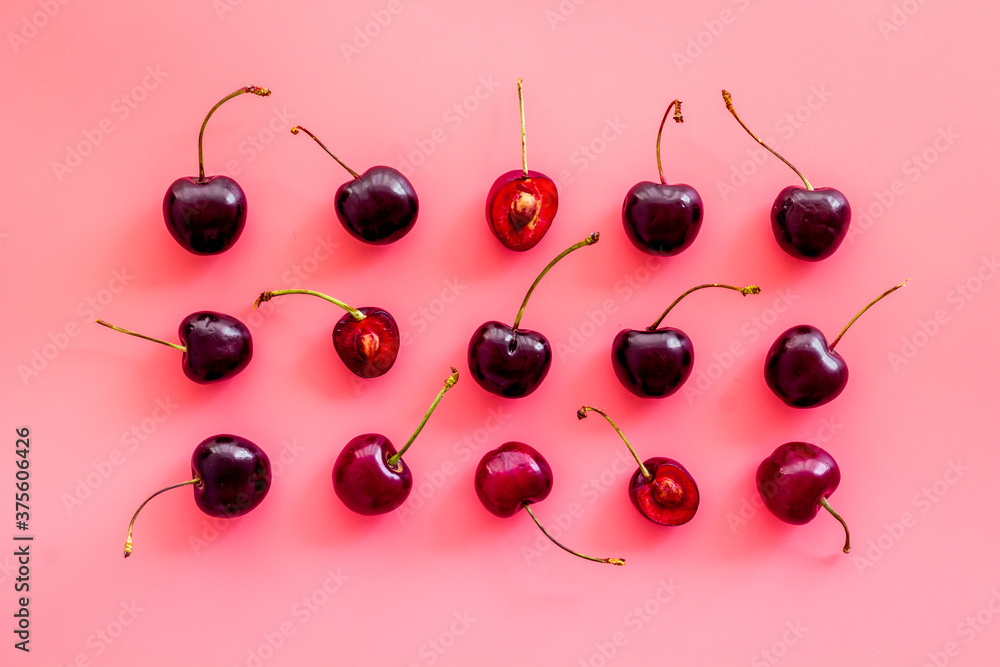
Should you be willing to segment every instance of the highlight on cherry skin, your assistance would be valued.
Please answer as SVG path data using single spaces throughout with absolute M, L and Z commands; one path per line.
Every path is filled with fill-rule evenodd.
M 198 139 L 199 177 L 180 177 L 170 185 L 164 197 L 162 208 L 165 224 L 170 234 L 183 248 L 196 255 L 214 255 L 228 250 L 239 238 L 244 230 L 247 214 L 247 201 L 245 193 L 235 180 L 226 176 L 205 176 L 203 144 L 206 125 L 214 112 L 228 100 L 246 93 L 264 97 L 271 95 L 270 89 L 251 85 L 239 89 L 220 100 L 206 115 L 201 126 Z
M 297 125 L 290 129 L 292 134 L 304 133 L 309 136 L 353 177 L 338 187 L 335 196 L 335 209 L 338 219 L 348 233 L 357 240 L 373 245 L 383 245 L 393 243 L 407 234 L 414 226 L 418 215 L 419 203 L 414 187 L 406 177 L 396 169 L 382 165 L 371 167 L 362 174 L 357 173 L 337 157 L 325 144 L 306 128 Z
M 397 452 L 391 441 L 385 436 L 377 433 L 367 433 L 353 438 L 343 449 L 334 463 L 332 474 L 333 486 L 336 494 L 348 509 L 362 515 L 378 515 L 390 512 L 404 503 L 412 489 L 412 474 L 402 457 L 416 439 L 446 392 L 458 382 L 459 372 L 452 366 L 450 375 L 415 431 L 405 445 Z
M 563 545 L 545 529 L 532 510 L 531 505 L 545 499 L 551 491 L 553 480 L 552 470 L 545 458 L 534 448 L 524 443 L 512 441 L 486 453 L 480 461 L 475 472 L 474 485 L 479 500 L 488 511 L 498 517 L 505 518 L 513 516 L 523 508 L 549 540 L 564 551 L 589 561 L 624 566 L 624 558 L 598 558 L 582 554 Z
M 547 338 L 538 332 L 518 328 L 529 299 L 535 288 L 552 267 L 566 256 L 578 249 L 597 243 L 600 235 L 596 232 L 562 252 L 545 267 L 528 289 L 512 326 L 496 321 L 486 322 L 473 333 L 468 350 L 468 362 L 472 376 L 481 387 L 489 392 L 505 398 L 521 398 L 533 393 L 545 378 L 551 365 L 551 347 Z
M 660 124 L 656 139 L 656 158 L 660 183 L 645 181 L 635 184 L 627 193 L 622 206 L 622 221 L 626 235 L 636 248 L 648 254 L 663 256 L 673 256 L 688 248 L 694 241 L 701 227 L 704 211 L 702 199 L 694 188 L 685 184 L 668 185 L 664 177 L 661 159 L 660 146 L 664 125 L 672 110 L 675 123 L 683 123 L 680 100 L 674 100 L 669 104 Z
M 761 140 L 745 125 L 735 111 L 730 93 L 723 89 L 722 95 L 727 108 L 744 130 L 759 144 L 791 168 L 802 181 L 805 187 L 787 186 L 776 197 L 770 213 L 772 231 L 778 244 L 787 254 L 804 261 L 819 261 L 832 255 L 840 246 L 846 237 L 851 219 L 851 207 L 844 194 L 830 187 L 815 189 L 796 167 Z
M 848 368 L 843 358 L 834 349 L 846 332 L 866 311 L 885 297 L 907 284 L 906 280 L 884 292 L 866 306 L 845 326 L 834 340 L 828 344 L 824 334 L 812 325 L 800 325 L 792 327 L 780 334 L 771 346 L 765 358 L 764 373 L 766 383 L 773 393 L 787 405 L 797 408 L 806 408 L 824 405 L 840 395 L 846 386 L 848 378 Z
M 584 420 L 589 412 L 597 412 L 614 428 L 637 462 L 638 468 L 629 480 L 628 495 L 635 509 L 650 522 L 665 526 L 678 526 L 689 522 L 697 511 L 700 501 L 699 490 L 693 478 L 683 465 L 671 458 L 655 457 L 642 460 L 614 421 L 601 409 L 583 405 L 577 412 L 578 419 Z
M 774 516 L 787 523 L 799 525 L 812 521 L 822 506 L 843 526 L 845 533 L 844 553 L 850 553 L 850 534 L 846 522 L 831 506 L 827 499 L 837 488 L 841 479 L 840 469 L 833 457 L 821 447 L 803 442 L 790 442 L 779 446 L 772 454 L 763 460 L 756 472 L 756 485 L 761 498 L 767 508 Z
M 268 493 L 272 479 L 270 462 L 265 452 L 254 443 L 244 437 L 228 434 L 220 434 L 205 439 L 195 447 L 191 460 L 191 479 L 164 488 L 154 493 L 140 504 L 129 524 L 123 555 L 128 558 L 133 550 L 133 528 L 138 515 L 149 501 L 166 491 L 186 486 L 193 487 L 195 503 L 202 511 L 212 517 L 233 518 L 245 515 L 258 506 Z
M 239 320 L 231 316 L 212 311 L 197 311 L 184 318 L 179 327 L 180 344 L 172 343 L 122 328 L 99 319 L 94 322 L 113 330 L 179 350 L 183 353 L 181 361 L 184 374 L 193 381 L 200 384 L 208 384 L 221 381 L 237 375 L 249 364 L 253 354 L 252 338 L 249 329 Z
M 624 329 L 618 333 L 612 343 L 611 360 L 615 374 L 621 384 L 633 394 L 643 398 L 664 398 L 677 392 L 686 381 L 692 372 L 694 360 L 693 344 L 688 336 L 680 329 L 668 327 L 659 328 L 664 318 L 680 301 L 693 292 L 707 288 L 722 288 L 736 291 L 743 295 L 760 294 L 760 286 L 737 287 L 723 284 L 704 284 L 689 289 L 674 300 L 653 324 L 643 330 Z
M 357 376 L 367 379 L 378 377 L 388 372 L 396 361 L 400 345 L 400 336 L 397 324 L 391 314 L 378 307 L 355 308 L 335 298 L 313 290 L 296 289 L 261 292 L 254 304 L 254 309 L 275 297 L 294 294 L 301 294 L 315 296 L 343 308 L 347 312 L 334 326 L 332 334 L 333 345 L 338 355 L 348 369 Z
M 485 211 L 488 224 L 493 234 L 506 248 L 516 251 L 525 251 L 535 246 L 549 229 L 558 209 L 558 192 L 553 180 L 542 173 L 528 169 L 527 162 L 526 137 L 522 79 L 518 79 L 517 85 L 521 128 L 521 149 L 522 169 L 505 172 L 496 179 L 488 192 Z

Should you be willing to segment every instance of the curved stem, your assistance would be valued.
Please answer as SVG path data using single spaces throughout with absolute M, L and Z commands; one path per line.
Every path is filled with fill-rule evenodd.
M 674 300 L 652 325 L 648 326 L 646 331 L 655 331 L 665 317 L 677 303 L 693 292 L 706 288 L 721 288 L 728 289 L 740 292 L 744 296 L 751 294 L 759 294 L 761 290 L 759 286 L 755 285 L 751 285 L 744 287 L 739 287 L 723 284 L 704 284 L 689 289 Z
M 203 138 L 206 126 L 209 119 L 220 106 L 229 100 L 245 93 L 250 93 L 263 97 L 268 96 L 272 93 L 269 89 L 250 85 L 237 90 L 229 94 L 213 106 L 204 119 L 199 133 L 198 144 L 199 170 L 199 182 L 205 181 L 205 174 L 203 154 Z
M 728 91 L 723 90 L 722 95 L 728 110 L 736 119 L 743 128 L 753 139 L 783 162 L 797 174 L 809 191 L 814 189 L 810 183 L 797 168 L 756 136 L 743 122 L 737 114 L 733 106 L 731 96 Z
M 661 138 L 664 126 L 667 119 L 670 114 L 671 109 L 674 109 L 674 113 L 673 118 L 676 123 L 683 123 L 683 117 L 681 113 L 681 100 L 674 99 L 667 108 L 658 130 L 656 144 L 656 157 L 659 176 L 662 184 L 667 185 L 663 173 L 660 154 L 660 150 Z
M 820 499 L 820 504 L 836 519 L 841 523 L 845 531 L 845 543 L 842 552 L 846 554 L 850 552 L 850 535 L 848 527 L 843 518 L 835 511 L 832 508 L 825 497 Z
M 293 294 L 303 294 L 316 296 L 332 303 L 346 310 L 357 321 L 363 321 L 366 316 L 358 310 L 335 298 L 317 291 L 300 289 L 286 289 L 288 290 L 268 291 L 262 292 L 254 302 L 254 309 L 257 309 L 261 304 L 270 300 L 275 296 L 279 296 Z
M 595 562 L 603 563 L 607 563 L 619 566 L 624 566 L 626 561 L 622 558 L 598 558 L 585 555 L 568 548 L 555 539 L 541 524 L 531 509 L 529 504 L 524 504 L 523 507 L 539 528 L 553 543 L 565 551 L 581 558 Z
M 451 367 L 452 374 L 446 379 L 443 387 L 440 391 L 418 426 L 405 445 L 394 455 L 386 462 L 390 468 L 394 468 L 398 462 L 420 433 L 430 417 L 442 399 L 445 393 L 457 383 L 460 374 L 456 368 Z
M 586 238 L 563 251 L 544 268 L 532 284 L 526 294 L 514 321 L 512 329 L 516 331 L 523 314 L 524 310 L 533 291 L 540 281 L 552 267 L 564 257 L 577 249 L 597 243 L 600 236 L 599 232 L 594 232 Z
M 529 177 L 527 165 L 526 146 L 525 114 L 524 110 L 523 93 L 522 85 L 523 79 L 519 78 L 517 84 L 520 117 L 521 133 L 522 155 L 522 171 L 524 179 Z
M 856 315 L 851 320 L 831 343 L 828 349 L 833 350 L 836 345 L 847 331 L 854 323 L 858 318 L 879 301 L 893 292 L 907 284 L 910 279 L 907 279 L 886 291 L 867 305 Z
M 317 137 L 304 127 L 297 125 L 290 129 L 292 134 L 297 134 L 301 131 L 307 134 L 335 160 L 356 179 L 360 177 L 360 175 L 348 166 L 339 158 L 321 141 Z
M 578 419 L 585 419 L 587 411 L 592 411 L 597 413 L 604 417 L 615 430 L 624 442 L 632 454 L 638 464 L 641 474 L 648 480 L 652 480 L 652 476 L 616 423 L 602 410 L 588 406 L 582 406 L 577 413 Z
M 95 322 L 101 325 L 119 332 L 164 345 L 178 350 L 184 352 L 188 351 L 186 347 L 180 344 L 172 343 L 159 339 L 118 327 L 100 319 L 96 319 Z
M 146 504 L 155 497 L 160 494 L 173 489 L 188 485 L 194 485 L 201 486 L 203 482 L 198 476 L 194 478 L 162 489 L 154 493 L 143 502 L 136 511 L 131 520 L 129 525 L 127 537 L 124 548 L 124 557 L 126 558 L 131 555 L 133 547 L 132 533 L 134 524 L 138 515 Z

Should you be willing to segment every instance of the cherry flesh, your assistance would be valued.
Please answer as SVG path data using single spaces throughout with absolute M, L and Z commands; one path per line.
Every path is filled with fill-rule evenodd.
M 230 378 L 241 372 L 251 361 L 253 354 L 252 336 L 247 326 L 234 317 L 213 311 L 198 311 L 184 318 L 179 327 L 180 345 L 136 333 L 113 325 L 101 320 L 94 320 L 99 324 L 120 332 L 155 342 L 182 351 L 182 370 L 189 379 L 200 384 L 209 384 Z
M 488 194 L 485 208 L 486 218 L 492 232 L 506 248 L 517 251 L 525 251 L 535 246 L 547 232 L 558 210 L 558 195 L 556 186 L 550 178 L 541 173 L 527 168 L 525 123 L 522 83 L 520 78 L 517 85 L 521 123 L 522 153 L 522 169 L 506 172 L 495 180 Z
M 534 289 L 545 274 L 559 261 L 568 254 L 580 248 L 597 243 L 600 234 L 596 232 L 564 251 L 545 267 L 528 290 L 512 327 L 495 320 L 485 323 L 474 332 L 468 348 L 468 360 L 472 376 L 483 389 L 497 395 L 508 398 L 518 398 L 526 396 L 535 391 L 547 375 L 551 364 L 551 347 L 546 337 L 537 332 L 518 328 L 525 307 Z
M 657 165 L 659 170 L 660 183 L 645 181 L 636 184 L 628 192 L 623 203 L 622 218 L 624 229 L 628 238 L 637 249 L 652 255 L 673 256 L 688 248 L 694 241 L 701 227 L 704 209 L 701 197 L 695 189 L 685 184 L 668 185 L 664 179 L 660 155 L 660 142 L 664 125 L 673 108 L 675 122 L 683 122 L 680 100 L 674 100 L 668 107 L 659 128 L 656 144 Z
M 404 503 L 412 489 L 412 474 L 401 457 L 416 439 L 443 396 L 458 380 L 458 371 L 452 367 L 452 373 L 418 427 L 404 447 L 398 453 L 388 437 L 374 433 L 363 434 L 352 439 L 340 453 L 333 467 L 332 479 L 335 493 L 350 510 L 363 515 L 377 515 L 390 512 Z
M 335 156 L 311 131 L 297 125 L 290 130 L 294 135 L 301 131 L 311 137 L 332 157 L 351 174 L 352 179 L 344 183 L 337 189 L 335 197 L 335 209 L 337 217 L 349 234 L 358 240 L 371 245 L 383 245 L 393 243 L 407 234 L 413 227 L 417 219 L 419 204 L 415 189 L 407 178 L 396 169 L 385 166 L 374 166 L 360 175 Z
M 378 377 L 388 372 L 396 360 L 400 344 L 400 337 L 398 327 L 392 315 L 380 308 L 374 307 L 354 308 L 335 298 L 312 290 L 291 289 L 263 292 L 254 303 L 255 310 L 260 304 L 278 296 L 293 294 L 305 294 L 319 297 L 349 311 L 334 326 L 332 337 L 335 350 L 347 368 L 357 376 L 368 379 Z
M 845 534 L 844 554 L 850 552 L 850 534 L 846 523 L 832 508 L 826 499 L 837 489 L 841 479 L 840 469 L 831 455 L 818 446 L 802 442 L 790 442 L 780 446 L 768 457 L 762 461 L 756 472 L 756 485 L 762 500 L 769 511 L 784 522 L 799 525 L 813 521 L 821 506 L 826 509 L 844 526 Z
M 138 515 L 149 500 L 163 492 L 186 485 L 193 485 L 195 503 L 202 511 L 210 516 L 224 518 L 234 518 L 248 513 L 260 504 L 268 493 L 272 478 L 270 462 L 265 452 L 255 444 L 243 437 L 227 434 L 220 434 L 206 439 L 197 445 L 192 455 L 191 462 L 192 479 L 160 490 L 148 497 L 138 508 L 130 522 L 124 552 L 126 558 L 131 554 L 133 526 Z
M 166 226 L 173 238 L 184 248 L 193 254 L 202 255 L 218 254 L 228 249 L 238 240 L 244 229 L 247 215 L 247 200 L 244 192 L 235 180 L 226 176 L 216 176 L 206 177 L 203 156 L 203 139 L 205 128 L 210 117 L 222 104 L 236 96 L 246 93 L 262 96 L 270 96 L 270 90 L 255 86 L 247 86 L 231 93 L 213 107 L 203 121 L 198 140 L 199 162 L 199 177 L 180 177 L 169 186 L 163 201 L 163 213 Z

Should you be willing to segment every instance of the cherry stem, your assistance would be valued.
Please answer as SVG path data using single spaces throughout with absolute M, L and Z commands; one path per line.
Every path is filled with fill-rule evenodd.
M 828 349 L 833 350 L 836 345 L 841 339 L 849 328 L 853 325 L 858 318 L 879 301 L 908 283 L 909 279 L 907 279 L 884 292 L 866 306 L 850 321 L 830 344 Z
M 203 482 L 201 478 L 197 477 L 162 489 L 154 493 L 143 502 L 136 511 L 129 524 L 127 537 L 124 548 L 124 557 L 127 558 L 131 555 L 133 548 L 133 541 L 132 537 L 133 527 L 137 517 L 146 504 L 155 497 L 164 492 L 187 485 L 193 485 L 202 486 Z
M 457 382 L 459 378 L 459 373 L 456 368 L 451 367 L 452 374 L 446 379 L 443 387 L 439 392 L 417 428 L 403 447 L 387 461 L 387 465 L 391 468 L 395 467 L 403 455 L 418 436 L 447 391 L 453 387 Z
M 603 416 L 619 435 L 630 451 L 638 464 L 641 474 L 648 480 L 652 480 L 653 477 L 639 457 L 634 449 L 615 422 L 602 410 L 588 406 L 583 406 L 577 412 L 578 419 L 585 419 L 588 411 L 593 411 Z
M 186 352 L 187 348 L 181 344 L 172 343 L 159 339 L 118 327 L 100 319 L 96 319 L 95 322 L 101 325 L 119 332 L 164 345 L 178 350 L 182 352 Z
M 555 539 L 544 527 L 539 521 L 531 509 L 529 504 L 524 504 L 523 507 L 539 528 L 553 543 L 565 551 L 581 558 L 595 562 L 612 564 L 619 566 L 624 566 L 626 561 L 622 558 L 598 558 L 585 555 L 568 548 Z
M 808 190 L 813 190 L 814 188 L 798 169 L 773 149 L 757 137 L 743 122 L 739 117 L 734 109 L 730 93 L 726 90 L 722 90 L 722 95 L 728 110 L 750 136 L 762 146 L 783 162 L 796 173 L 803 182 Z
M 688 295 L 695 291 L 707 288 L 721 288 L 728 289 L 740 292 L 744 296 L 752 294 L 758 294 L 762 291 L 758 285 L 751 285 L 744 287 L 739 287 L 723 284 L 704 284 L 689 289 L 674 300 L 652 325 L 648 326 L 646 331 L 655 331 L 668 313 L 683 299 Z
M 274 297 L 279 296 L 293 294 L 302 294 L 316 296 L 332 303 L 346 310 L 357 321 L 363 321 L 366 316 L 358 310 L 335 298 L 317 291 L 300 289 L 287 289 L 289 290 L 268 291 L 262 292 L 254 302 L 255 311 L 261 304 L 270 300 Z
M 564 257 L 577 249 L 597 243 L 600 236 L 600 232 L 594 232 L 586 238 L 563 251 L 546 266 L 537 277 L 530 287 L 526 294 L 515 319 L 512 329 L 517 330 L 525 308 L 532 293 L 537 285 L 550 269 Z
M 848 527 L 844 520 L 830 505 L 825 497 L 820 499 L 820 504 L 836 519 L 841 523 L 844 528 L 846 537 L 843 549 L 844 554 L 850 553 L 850 535 Z
M 521 133 L 522 155 L 522 171 L 524 179 L 529 177 L 527 165 L 526 146 L 525 114 L 524 110 L 523 93 L 522 83 L 523 79 L 519 78 L 517 84 L 520 117 Z
M 205 174 L 203 154 L 203 138 L 206 126 L 209 119 L 219 107 L 229 100 L 245 93 L 250 93 L 264 97 L 271 95 L 271 91 L 266 88 L 250 85 L 237 90 L 229 94 L 212 107 L 204 119 L 199 133 L 198 144 L 199 168 L 199 182 L 205 182 Z
M 667 108 L 658 130 L 656 144 L 656 157 L 659 176 L 662 184 L 666 185 L 661 162 L 660 151 L 661 138 L 665 123 L 670 114 L 672 108 L 674 111 L 673 118 L 676 123 L 683 123 L 683 117 L 681 113 L 681 101 L 674 99 Z
M 360 177 L 360 175 L 348 166 L 339 158 L 321 141 L 312 133 L 304 127 L 297 125 L 290 129 L 292 134 L 297 134 L 301 131 L 307 134 L 335 160 L 356 179 Z

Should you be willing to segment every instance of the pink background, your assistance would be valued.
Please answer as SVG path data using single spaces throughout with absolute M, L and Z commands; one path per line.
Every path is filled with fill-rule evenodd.
M 194 0 L 165 3 L 19 1 L 4 3 L 0 269 L 5 289 L 0 535 L 0 632 L 4 664 L 428 665 L 604 664 L 985 664 L 1000 651 L 1000 545 L 995 506 L 996 434 L 997 219 L 980 191 L 996 186 L 999 10 L 986 3 L 850 2 L 513 2 L 485 4 L 435 2 L 276 3 Z M 223 94 L 248 83 L 272 87 L 271 98 L 237 98 L 218 111 L 206 133 L 206 171 L 236 176 L 251 202 L 247 230 L 233 250 L 212 259 L 187 255 L 165 232 L 160 210 L 164 189 L 177 177 L 196 174 L 196 137 L 202 116 Z M 218 432 L 241 433 L 270 452 L 276 475 L 267 501 L 244 518 L 218 524 L 199 512 L 186 489 L 156 498 L 137 522 L 135 556 L 120 557 L 128 519 L 146 494 L 186 477 L 194 444 Z M 483 392 L 468 375 L 465 353 L 471 331 L 488 318 L 511 321 L 526 287 L 551 256 L 597 229 L 602 242 L 568 258 L 536 291 L 523 325 L 547 334 L 556 351 L 549 378 L 529 400 L 507 401 Z M 726 112 L 718 91 L 725 86 L 748 124 L 776 145 L 816 185 L 842 189 L 854 207 L 853 235 L 829 261 L 806 265 L 782 254 L 767 227 L 774 194 L 797 179 L 772 156 L 754 163 L 755 146 Z M 375 519 L 350 514 L 333 495 L 329 471 L 340 448 L 355 434 L 376 430 L 404 443 L 454 363 L 464 374 L 406 458 L 418 486 L 403 510 Z M 811 322 L 833 336 L 869 299 L 908 276 L 912 283 L 867 313 L 838 347 L 851 368 L 851 382 L 836 402 L 796 412 L 770 395 L 760 373 L 767 346 L 787 326 Z M 655 179 L 654 137 L 662 112 L 673 97 L 684 99 L 685 125 L 665 128 L 665 176 L 699 189 L 708 214 L 690 250 L 659 265 L 634 249 L 621 231 L 620 202 L 633 182 Z M 690 390 L 661 401 L 636 400 L 614 380 L 609 345 L 619 328 L 647 326 L 677 294 L 697 283 L 760 283 L 760 297 L 705 290 L 683 303 L 667 321 L 690 334 L 697 352 Z M 288 135 L 292 123 L 305 124 L 358 171 L 379 163 L 405 169 L 420 195 L 420 218 L 409 236 L 389 247 L 366 247 L 350 239 L 332 215 L 333 192 L 347 175 L 306 138 Z M 778 444 L 799 439 L 823 445 L 839 460 L 844 481 L 830 500 L 851 524 L 856 550 L 841 555 L 842 529 L 828 516 L 795 528 L 758 509 L 753 471 Z M 555 489 L 536 511 L 569 545 L 594 555 L 627 557 L 625 569 L 583 562 L 548 545 L 526 515 L 500 521 L 479 506 L 470 480 L 480 455 L 512 438 L 541 449 L 555 470 Z M 561 206 L 553 228 L 534 251 L 513 255 L 492 239 L 483 220 L 484 196 L 496 175 L 520 165 L 515 81 L 525 77 L 530 166 L 559 181 Z M 180 373 L 178 353 L 94 326 L 94 316 L 173 340 L 180 318 L 199 308 L 225 311 L 252 324 L 256 355 L 244 374 L 220 386 L 195 386 Z M 341 312 L 316 300 L 288 299 L 256 317 L 250 307 L 259 291 L 297 285 L 394 312 L 407 340 L 391 373 L 373 382 L 355 381 L 335 357 L 328 333 Z M 699 481 L 703 504 L 691 524 L 667 530 L 641 519 L 626 497 L 627 451 L 604 421 L 574 417 L 583 402 L 607 409 L 643 455 L 677 457 Z M 14 430 L 31 428 L 31 654 L 12 649 Z

